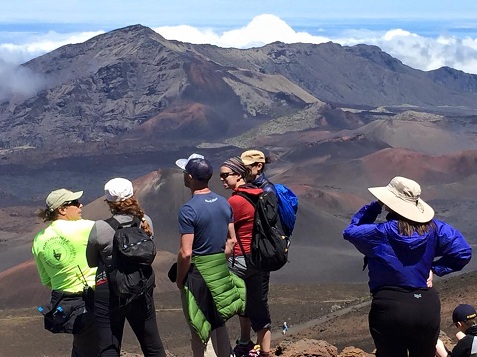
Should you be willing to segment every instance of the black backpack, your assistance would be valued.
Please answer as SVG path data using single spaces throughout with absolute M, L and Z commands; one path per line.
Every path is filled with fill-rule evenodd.
M 243 192 L 236 193 L 248 200 L 255 208 L 253 232 L 251 246 L 251 252 L 249 264 L 263 271 L 276 271 L 283 267 L 288 261 L 288 251 L 290 243 L 289 236 L 285 234 L 278 212 L 278 204 L 276 195 L 272 192 L 264 192 L 257 196 L 250 196 Z M 244 251 L 242 246 L 239 240 L 242 251 Z
M 135 216 L 132 221 L 124 223 L 119 223 L 114 217 L 105 220 L 115 231 L 113 241 L 112 262 L 111 269 L 108 270 L 109 283 L 116 295 L 126 300 L 126 304 L 138 297 L 143 295 L 155 286 L 155 276 L 151 265 L 156 255 L 156 248 L 153 240 L 141 227 L 141 220 Z

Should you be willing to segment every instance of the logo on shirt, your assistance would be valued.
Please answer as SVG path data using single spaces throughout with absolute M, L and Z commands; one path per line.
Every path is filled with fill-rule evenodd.
M 43 246 L 43 255 L 45 264 L 53 268 L 60 269 L 65 266 L 71 264 L 74 260 L 76 256 L 76 251 L 72 243 L 68 240 L 63 237 L 53 237 L 46 241 Z
M 414 294 L 414 297 L 417 299 L 422 298 L 422 294 Z
M 209 203 L 213 203 L 217 201 L 218 198 L 214 198 L 212 199 L 205 199 L 205 202 Z
M 61 253 L 57 252 L 54 250 L 53 249 L 53 255 L 54 257 L 58 262 L 61 258 Z

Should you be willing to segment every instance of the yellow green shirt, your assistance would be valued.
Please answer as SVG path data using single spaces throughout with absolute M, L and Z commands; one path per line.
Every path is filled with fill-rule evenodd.
M 70 292 L 78 292 L 82 291 L 86 282 L 89 286 L 94 287 L 95 281 L 96 268 L 89 268 L 86 258 L 86 248 L 90 232 L 94 224 L 94 221 L 81 219 L 76 221 L 60 220 L 53 221 L 50 225 L 36 235 L 33 242 L 32 251 L 38 270 L 42 284 L 49 287 L 53 290 L 60 290 Z

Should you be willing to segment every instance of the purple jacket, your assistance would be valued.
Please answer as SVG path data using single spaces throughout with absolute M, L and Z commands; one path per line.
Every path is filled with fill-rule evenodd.
M 371 293 L 384 286 L 411 288 L 427 288 L 426 282 L 431 269 L 439 277 L 462 269 L 471 260 L 471 249 L 460 232 L 444 222 L 434 219 L 436 230 L 432 229 L 422 236 L 415 232 L 410 236 L 403 236 L 398 233 L 398 221 L 392 220 L 382 223 L 373 223 L 381 212 L 381 205 L 375 201 L 363 207 L 353 216 L 350 225 L 343 231 L 343 237 L 354 245 L 368 259 L 369 279 L 369 285 Z

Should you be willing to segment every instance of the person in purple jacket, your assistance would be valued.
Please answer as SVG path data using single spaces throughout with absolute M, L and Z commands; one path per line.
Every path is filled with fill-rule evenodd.
M 369 326 L 376 348 L 376 357 L 434 357 L 440 328 L 440 301 L 437 293 L 428 282 L 429 275 L 433 273 L 440 276 L 461 270 L 471 259 L 471 249 L 461 233 L 447 223 L 434 219 L 434 209 L 420 198 L 421 190 L 419 183 L 400 176 L 393 178 L 386 187 L 373 187 L 368 189 L 378 200 L 364 206 L 353 216 L 349 225 L 343 232 L 344 238 L 354 245 L 365 257 L 368 265 L 369 285 L 372 296 L 372 302 L 369 314 Z M 384 207 L 387 212 L 386 221 L 380 223 L 374 223 Z

